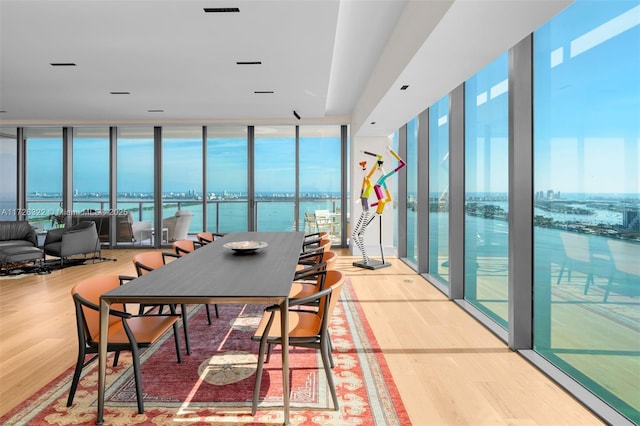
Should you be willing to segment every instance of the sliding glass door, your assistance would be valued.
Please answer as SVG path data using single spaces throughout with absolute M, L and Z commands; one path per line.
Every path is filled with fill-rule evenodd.
M 257 231 L 291 231 L 297 229 L 297 221 L 295 212 L 296 194 L 296 126 L 274 126 L 270 127 L 256 126 L 255 131 L 254 158 L 255 215 Z

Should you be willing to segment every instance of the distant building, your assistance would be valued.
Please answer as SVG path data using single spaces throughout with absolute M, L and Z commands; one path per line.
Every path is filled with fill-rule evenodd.
M 640 231 L 640 209 L 625 209 L 623 213 L 623 227 L 629 230 Z

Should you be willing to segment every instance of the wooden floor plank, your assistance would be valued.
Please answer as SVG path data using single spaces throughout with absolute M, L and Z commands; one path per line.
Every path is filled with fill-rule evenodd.
M 336 267 L 346 273 L 374 333 L 414 425 L 514 425 L 597 425 L 605 424 L 519 355 L 509 350 L 506 345 L 397 258 L 387 259 L 391 266 L 374 271 L 351 265 L 360 258 L 347 256 L 346 250 L 337 250 L 340 254 Z M 132 250 L 108 250 L 103 255 L 117 260 L 76 266 L 44 275 L 33 275 L 18 279 L 0 279 L 0 416 L 10 410 L 74 364 L 77 347 L 73 308 L 69 290 L 74 283 L 95 274 L 136 274 L 131 262 Z

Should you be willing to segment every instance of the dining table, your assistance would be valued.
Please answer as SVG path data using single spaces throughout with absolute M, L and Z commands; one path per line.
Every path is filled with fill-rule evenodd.
M 100 335 L 99 346 L 98 411 L 96 424 L 104 424 L 104 415 L 107 355 L 107 331 L 110 305 L 114 303 L 173 304 L 215 304 L 234 303 L 279 305 L 281 313 L 281 331 L 283 336 L 288 333 L 289 324 L 288 310 L 290 290 L 304 239 L 304 232 L 232 232 L 190 253 L 102 295 L 100 299 Z M 284 425 L 289 424 L 289 350 L 288 339 L 282 339 L 282 366 Z

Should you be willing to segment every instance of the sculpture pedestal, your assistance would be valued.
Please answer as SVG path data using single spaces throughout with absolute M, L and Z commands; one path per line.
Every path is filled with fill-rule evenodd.
M 380 269 L 386 267 L 391 266 L 391 264 L 383 261 L 370 259 L 369 262 L 360 261 L 356 262 L 353 262 L 353 266 L 359 267 L 372 270 Z

